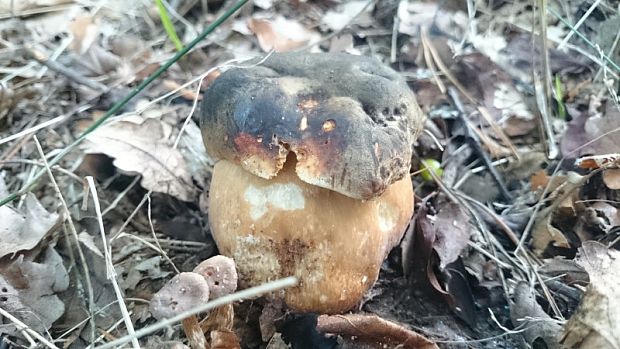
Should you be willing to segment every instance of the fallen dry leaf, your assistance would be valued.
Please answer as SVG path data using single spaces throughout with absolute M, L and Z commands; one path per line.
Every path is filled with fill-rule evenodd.
M 612 204 L 602 201 L 598 201 L 591 204 L 589 207 L 597 211 L 596 217 L 604 218 L 605 222 L 604 224 L 608 230 L 612 228 L 620 225 L 620 210 Z
M 422 28 L 428 29 L 432 26 L 437 27 L 438 31 L 444 33 L 448 36 L 452 34 L 456 37 L 460 37 L 468 22 L 467 15 L 462 11 L 454 11 L 450 10 L 440 2 L 433 2 L 404 0 L 399 2 L 397 14 L 399 24 L 398 29 L 399 33 L 405 34 L 414 37 L 418 37 Z
M 382 348 L 423 349 L 439 349 L 437 345 L 422 335 L 406 328 L 401 325 L 381 318 L 375 315 L 357 314 L 348 314 L 344 315 L 322 315 L 318 317 L 316 330 L 321 333 L 330 334 L 336 334 L 342 336 L 344 340 L 349 341 L 365 343 L 377 345 Z
M 532 246 L 538 254 L 542 254 L 548 246 L 563 248 L 570 248 L 570 244 L 565 235 L 560 230 L 553 226 L 552 221 L 552 214 L 549 208 L 541 211 L 534 225 L 532 233 Z
M 527 134 L 536 127 L 535 117 L 522 94 L 516 88 L 512 77 L 503 69 L 482 53 L 477 52 L 460 56 L 458 60 L 458 66 L 460 73 L 464 75 L 464 81 L 470 93 L 478 93 L 487 109 L 506 133 L 510 136 L 519 136 Z
M 356 1 L 352 1 L 346 2 L 326 12 L 321 21 L 322 24 L 332 31 L 339 31 L 343 29 L 357 16 L 356 22 L 361 23 L 368 23 L 372 20 L 369 16 L 375 5 L 366 0 L 358 0 Z
M 282 338 L 282 335 L 279 333 L 274 333 L 274 334 L 269 341 L 267 345 L 266 349 L 291 349 L 291 345 L 287 344 Z
M 422 203 L 415 218 L 415 228 L 410 227 L 401 243 L 404 274 L 419 288 L 428 287 L 438 292 L 455 313 L 469 323 L 474 323 L 475 311 L 468 312 L 474 308 L 471 294 L 468 283 L 463 278 L 466 272 L 463 264 L 458 259 L 464 247 L 467 246 L 472 229 L 466 217 L 457 205 L 446 203 L 443 211 L 434 216 L 430 215 L 427 205 Z M 441 279 L 436 273 L 437 258 L 434 258 L 433 250 L 436 250 L 441 266 Z M 449 264 L 451 268 L 446 268 Z
M 182 88 L 182 85 L 177 82 L 173 80 L 168 79 L 164 79 L 162 84 L 168 91 L 173 92 L 173 91 L 180 95 L 183 98 L 189 101 L 199 100 L 203 99 L 201 95 L 197 95 L 195 91 L 191 89 L 187 88 Z M 206 77 L 204 81 L 207 81 Z
M 78 234 L 78 241 L 80 242 L 93 253 L 102 258 L 104 258 L 104 255 L 96 244 L 93 236 L 85 231 L 84 231 Z
M 561 341 L 565 347 L 582 349 L 591 348 L 611 348 L 616 349 L 620 348 L 620 251 L 606 248 L 606 246 L 594 241 L 588 241 L 583 243 L 576 260 L 587 272 L 590 278 L 590 283 L 582 300 L 576 311 L 565 325 Z
M 306 45 L 310 43 L 318 41 L 320 37 L 316 32 L 307 29 L 296 21 L 287 19 L 279 15 L 276 19 L 271 20 L 256 18 L 250 18 L 247 23 L 247 27 L 255 34 L 259 42 L 261 49 L 266 52 L 273 50 L 277 52 L 282 52 L 292 50 Z
M 29 10 L 45 7 L 55 6 L 74 2 L 72 0 L 21 0 L 17 1 L 13 0 L 0 0 L 0 14 L 19 12 Z
M 552 259 L 545 259 L 539 269 L 539 272 L 550 278 L 556 278 L 567 284 L 575 285 L 576 284 L 585 285 L 589 279 L 587 272 L 572 259 L 565 259 L 561 257 L 557 257 Z
M 273 6 L 274 0 L 254 0 L 253 3 L 256 6 L 264 10 L 268 10 L 269 9 Z
M 34 91 L 29 88 L 23 88 L 15 90 L 3 83 L 0 87 L 0 121 L 7 116 L 12 112 L 14 108 L 21 100 L 34 97 Z
M 439 262 L 442 263 L 453 258 L 458 258 L 447 266 L 451 267 L 439 270 L 440 276 L 438 276 L 436 266 L 438 262 L 433 251 L 437 248 L 435 244 L 441 226 L 446 227 L 442 239 L 450 239 L 449 234 L 455 229 L 451 226 L 453 221 L 442 218 L 443 223 L 436 224 L 437 216 L 430 215 L 426 203 L 422 203 L 416 215 L 414 227 L 410 226 L 401 244 L 403 265 L 403 270 L 406 276 L 416 288 L 422 289 L 426 288 L 436 291 L 457 315 L 470 324 L 475 323 L 475 311 L 469 311 L 474 308 L 471 292 L 467 281 L 463 277 L 466 273 L 463 263 L 458 260 L 461 250 L 457 247 L 460 243 L 441 242 L 439 247 L 444 253 L 444 260 Z M 443 214 L 447 216 L 449 212 L 454 212 L 454 208 L 447 208 Z M 456 239 L 463 241 L 462 236 Z M 467 220 L 464 225 L 468 225 Z
M 343 34 L 333 37 L 330 41 L 329 52 L 346 52 L 351 54 L 355 54 L 359 55 L 360 54 L 359 50 L 355 49 L 354 46 L 353 36 L 348 33 Z
M 556 216 L 560 219 L 565 215 L 576 216 L 583 205 L 578 204 L 579 198 L 579 190 L 584 184 L 585 177 L 573 172 L 569 172 L 564 176 L 557 176 L 552 178 L 548 186 L 553 191 L 549 194 L 548 199 L 552 200 L 552 205 L 541 210 L 537 214 L 532 233 L 532 246 L 535 252 L 539 254 L 543 253 L 547 247 L 551 246 L 561 248 L 570 248 L 571 245 L 565 234 L 553 225 Z
M 559 324 L 547 314 L 537 302 L 533 289 L 527 284 L 522 282 L 516 285 L 513 297 L 514 301 L 510 306 L 510 314 L 513 325 L 517 328 L 523 330 L 523 336 L 527 343 L 534 347 L 544 347 L 550 349 L 560 349 L 558 338 L 561 328 Z M 544 340 L 544 344 L 539 342 Z
M 436 15 L 439 10 L 439 5 L 436 3 L 420 2 L 400 1 L 397 12 L 397 16 L 399 20 L 399 25 L 398 29 L 399 33 L 406 34 L 415 37 L 419 35 L 420 29 L 422 27 L 429 27 L 431 26 Z
M 575 116 L 573 120 L 569 123 L 561 141 L 561 149 L 564 156 L 571 158 L 576 158 L 585 155 L 598 155 L 618 153 L 618 144 L 620 144 L 620 111 L 616 105 L 610 101 L 607 102 L 603 114 L 596 111 L 597 101 L 591 102 L 590 111 L 581 113 Z
M 99 28 L 95 21 L 94 17 L 85 15 L 76 17 L 69 25 L 69 30 L 73 36 L 73 39 L 70 46 L 72 50 L 80 55 L 83 55 L 97 39 L 99 34 Z
M 530 177 L 530 186 L 532 191 L 543 190 L 547 185 L 549 183 L 550 177 L 545 170 L 540 170 L 536 172 Z
M 50 245 L 40 253 L 28 253 L 21 255 L 13 261 L 5 260 L 0 264 L 0 306 L 30 327 L 40 333 L 50 328 L 52 324 L 63 315 L 65 308 L 63 303 L 56 294 L 65 291 L 69 285 L 69 277 L 63 263 L 62 258 Z M 18 336 L 19 331 L 5 319 L 0 319 L 0 323 L 6 321 L 5 325 L 0 325 L 0 333 L 7 333 Z
M 76 63 L 78 63 L 88 70 L 90 75 L 111 75 L 112 78 L 119 77 L 125 79 L 125 81 L 130 81 L 134 76 L 128 76 L 127 71 L 130 70 L 129 65 L 120 58 L 120 57 L 96 44 L 93 44 L 86 50 L 84 54 L 80 55 Z
M 88 141 L 85 147 L 86 153 L 102 153 L 114 158 L 114 164 L 119 170 L 129 173 L 137 173 L 142 176 L 141 185 L 146 189 L 167 194 L 184 201 L 192 201 L 196 199 L 199 191 L 193 180 L 202 185 L 208 176 L 208 158 L 200 137 L 200 131 L 193 121 L 188 124 L 177 149 L 173 148 L 178 132 L 177 128 L 162 117 L 172 111 L 163 107 L 152 109 L 142 115 L 133 114 L 118 120 L 105 124 L 88 136 Z
M 263 308 L 259 317 L 259 325 L 261 336 L 263 341 L 267 341 L 275 335 L 277 330 L 276 325 L 277 320 L 283 317 L 284 313 L 282 302 L 278 301 L 274 301 L 272 302 L 268 302 Z
M 26 197 L 23 210 L 16 210 L 7 205 L 0 207 L 0 258 L 17 252 L 23 250 L 29 250 L 35 247 L 47 233 L 51 231 L 58 222 L 59 214 L 47 212 L 33 194 L 29 193 Z
M 446 203 L 441 209 L 434 219 L 434 228 L 436 232 L 436 236 L 433 247 L 439 256 L 440 260 L 440 269 L 444 269 L 449 264 L 457 260 L 463 250 L 468 244 L 472 231 L 468 216 L 463 211 L 458 204 L 450 203 Z

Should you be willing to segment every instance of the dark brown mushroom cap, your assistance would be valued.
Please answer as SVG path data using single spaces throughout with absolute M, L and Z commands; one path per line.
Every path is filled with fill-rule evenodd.
M 332 190 L 357 199 L 369 199 L 380 195 L 387 187 L 407 174 L 409 169 L 413 142 L 422 128 L 424 117 L 405 81 L 394 71 L 372 58 L 344 54 L 326 53 L 313 54 L 301 53 L 274 53 L 266 58 L 255 59 L 242 68 L 233 68 L 223 73 L 209 86 L 203 98 L 201 127 L 206 148 L 211 156 L 240 164 L 244 169 L 262 178 L 272 178 L 281 170 L 289 152 L 295 153 L 297 160 L 296 174 L 305 182 Z
M 209 298 L 209 289 L 207 281 L 201 275 L 191 272 L 184 272 L 176 275 L 157 292 L 153 296 L 150 302 L 149 309 L 152 315 L 157 319 L 167 318 L 172 317 L 186 311 L 193 309 L 197 306 L 208 302 Z

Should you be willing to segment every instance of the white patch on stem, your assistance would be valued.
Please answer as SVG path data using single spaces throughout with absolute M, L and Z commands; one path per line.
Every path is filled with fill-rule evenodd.
M 260 188 L 251 185 L 244 191 L 244 199 L 251 205 L 250 212 L 251 219 L 255 221 L 261 218 L 268 211 L 268 203 L 271 207 L 289 211 L 301 209 L 305 208 L 305 200 L 301 188 L 292 183 L 276 183 L 271 185 Z

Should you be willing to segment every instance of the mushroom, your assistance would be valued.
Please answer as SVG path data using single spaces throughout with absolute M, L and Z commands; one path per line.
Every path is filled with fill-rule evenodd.
M 210 292 L 210 298 L 214 299 L 233 293 L 237 287 L 237 273 L 234 260 L 228 257 L 221 255 L 216 255 L 202 262 L 196 267 L 194 268 L 193 272 L 201 275 L 204 277 L 208 284 Z
M 215 299 L 227 295 L 231 294 L 236 290 L 238 277 L 234 260 L 228 257 L 220 255 L 216 255 L 205 260 L 195 267 L 193 272 L 202 276 L 207 282 L 209 286 L 211 299 Z M 215 308 L 209 314 L 200 324 L 204 333 L 215 331 L 224 330 L 232 330 L 234 318 L 234 310 L 233 305 L 229 303 Z
M 169 318 L 179 314 L 193 309 L 198 305 L 208 302 L 210 293 L 207 281 L 201 275 L 191 272 L 184 272 L 176 275 L 161 288 L 153 297 L 150 302 L 149 308 L 151 313 L 156 319 Z
M 207 152 L 218 161 L 214 167 L 209 194 L 209 218 L 212 234 L 221 253 L 235 259 L 241 287 L 253 286 L 281 277 L 295 275 L 300 280 L 298 285 L 282 293 L 285 303 L 293 310 L 326 313 L 339 313 L 354 307 L 377 279 L 380 266 L 390 249 L 399 242 L 413 212 L 413 189 L 409 174 L 413 142 L 422 128 L 424 117 L 406 83 L 397 73 L 371 58 L 341 54 L 277 53 L 254 60 L 248 66 L 225 71 L 208 87 L 203 98 L 201 128 Z
M 169 318 L 195 308 L 196 307 L 209 301 L 209 289 L 207 281 L 199 274 L 191 272 L 184 272 L 176 275 L 157 292 L 150 301 L 149 308 L 151 313 L 156 319 Z M 192 349 L 205 348 L 207 343 L 203 332 L 197 320 L 196 315 L 191 315 L 182 320 L 184 331 L 191 344 Z

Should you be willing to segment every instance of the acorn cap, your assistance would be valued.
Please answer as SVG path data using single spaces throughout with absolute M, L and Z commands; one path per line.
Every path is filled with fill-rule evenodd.
M 184 272 L 176 275 L 161 288 L 158 292 L 154 294 L 150 302 L 149 309 L 151 313 L 156 319 L 169 318 L 194 308 L 199 305 L 206 303 L 209 299 L 209 289 L 207 281 L 201 275 L 191 272 Z
M 209 154 L 218 159 L 225 159 L 242 166 L 246 171 L 266 179 L 274 178 L 282 168 L 290 151 L 296 155 L 296 173 L 302 181 L 338 192 L 346 196 L 358 199 L 371 199 L 383 193 L 389 185 L 403 178 L 409 171 L 413 143 L 423 126 L 424 117 L 411 91 L 399 74 L 372 58 L 338 53 L 274 53 L 265 58 L 258 58 L 248 63 L 246 67 L 233 68 L 221 74 L 208 88 L 203 98 L 201 125 L 204 143 Z

